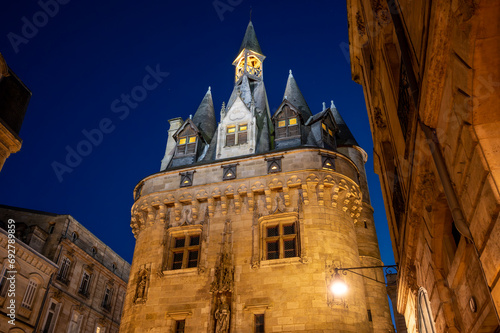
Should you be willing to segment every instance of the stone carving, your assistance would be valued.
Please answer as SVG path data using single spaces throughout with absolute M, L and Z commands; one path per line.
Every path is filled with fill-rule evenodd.
M 285 212 L 285 205 L 283 192 L 277 192 L 274 199 L 275 203 L 275 208 L 272 213 L 273 214 L 277 213 L 281 213 Z
M 379 0 L 372 0 L 371 2 L 374 13 L 377 20 L 379 24 L 383 26 L 388 24 L 392 21 L 391 20 L 390 14 L 386 6 L 384 5 L 385 1 Z
M 135 303 L 145 303 L 145 302 L 147 298 L 147 287 L 149 275 L 149 269 L 145 268 L 144 268 L 139 271 L 134 300 Z
M 375 107 L 374 110 L 374 117 L 375 123 L 378 128 L 382 129 L 386 128 L 386 124 L 383 118 L 381 109 L 379 107 Z
M 366 33 L 366 27 L 360 11 L 357 11 L 356 16 L 356 21 L 358 33 L 359 33 L 360 37 L 363 37 Z
M 193 213 L 191 207 L 187 207 L 182 210 L 181 218 L 179 222 L 180 224 L 181 225 L 188 225 L 193 224 Z

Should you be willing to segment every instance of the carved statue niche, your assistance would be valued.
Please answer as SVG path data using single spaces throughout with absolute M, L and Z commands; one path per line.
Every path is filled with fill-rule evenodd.
M 217 308 L 215 312 L 215 333 L 225 333 L 229 332 L 230 316 L 230 307 L 228 303 L 227 296 L 223 293 L 219 296 Z
M 234 268 L 232 260 L 232 239 L 231 222 L 227 220 L 225 226 L 222 236 L 221 249 L 217 265 L 215 268 L 214 277 L 210 290 L 213 296 L 213 324 L 212 328 L 214 333 L 229 333 L 231 313 L 231 303 L 234 280 Z
M 186 206 L 182 211 L 181 213 L 181 217 L 179 221 L 179 225 L 189 225 L 193 224 L 193 215 L 192 210 L 190 206 Z
M 285 212 L 285 201 L 283 192 L 276 192 L 274 199 L 274 209 L 272 213 L 273 214 L 277 213 L 281 213 Z
M 267 208 L 266 200 L 264 195 L 258 194 L 258 197 L 256 201 L 256 206 L 257 206 L 255 211 L 258 216 L 264 216 L 269 214 L 269 210 Z
M 145 302 L 147 298 L 147 288 L 149 277 L 149 269 L 145 268 L 142 268 L 139 272 L 137 281 L 135 297 L 134 298 L 134 302 L 137 303 L 145 303 Z

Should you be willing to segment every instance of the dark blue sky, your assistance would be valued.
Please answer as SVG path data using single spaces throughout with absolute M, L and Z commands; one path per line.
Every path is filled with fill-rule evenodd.
M 0 51 L 11 68 L 33 92 L 20 135 L 23 140 L 22 151 L 10 156 L 0 174 L 0 203 L 62 214 L 70 214 L 128 261 L 132 260 L 134 241 L 129 224 L 133 188 L 143 178 L 158 171 L 165 148 L 169 119 L 180 116 L 184 119 L 195 112 L 208 87 L 211 86 L 216 110 L 229 98 L 232 89 L 234 70 L 232 62 L 236 56 L 248 22 L 250 6 L 253 10 L 252 19 L 262 49 L 267 58 L 264 62 L 264 77 L 271 109 L 275 110 L 282 100 L 289 69 L 291 69 L 313 113 L 321 112 L 322 102 L 334 101 L 359 143 L 371 157 L 366 165 L 382 255 L 385 265 L 394 262 L 378 177 L 373 173 L 372 143 L 362 88 L 351 80 L 348 50 L 347 15 L 345 1 L 293 1 L 287 0 L 259 1 L 241 0 L 193 1 L 120 1 L 42 0 L 37 1 L 13 1 L 3 4 L 3 14 L 0 24 Z M 113 112 L 113 103 L 133 91 L 143 100 L 131 106 L 129 114 Z M 140 96 L 143 79 L 148 73 L 148 68 L 163 72 L 156 85 L 152 80 L 147 95 Z M 87 146 L 82 143 L 86 138 L 85 134 L 100 126 L 109 132 L 94 136 L 95 145 Z M 82 150 L 87 156 L 66 163 L 68 150 Z M 59 169 L 59 178 L 53 166 L 66 165 L 66 169 Z M 43 15 L 43 6 L 50 14 Z

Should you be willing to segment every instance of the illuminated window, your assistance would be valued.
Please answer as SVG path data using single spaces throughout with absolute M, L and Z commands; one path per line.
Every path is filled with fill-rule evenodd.
M 178 235 L 173 235 L 171 239 L 170 258 L 170 269 L 175 270 L 187 268 L 193 268 L 198 266 L 199 255 L 200 253 L 200 245 L 201 235 L 199 231 L 198 232 Z
M 284 156 L 280 156 L 278 157 L 268 158 L 264 159 L 267 161 L 268 173 L 272 173 L 281 172 L 282 168 L 281 167 L 281 160 L 283 157 Z
M 176 154 L 177 156 L 182 155 L 187 155 L 194 154 L 196 151 L 196 143 L 197 139 L 196 135 L 191 135 L 193 136 L 179 137 L 178 142 L 176 149 Z
M 247 124 L 241 124 L 237 126 L 235 125 L 228 126 L 226 132 L 226 146 L 233 146 L 247 143 L 247 128 L 248 130 Z
M 332 147 L 334 147 L 334 133 L 330 124 L 323 122 L 321 123 L 322 129 L 322 134 L 323 142 L 327 144 Z
M 238 164 L 233 164 L 229 165 L 225 165 L 221 166 L 223 169 L 223 180 L 228 180 L 235 179 L 236 177 L 236 165 Z
M 335 170 L 335 156 L 326 154 L 322 154 L 322 168 L 326 169 Z
M 194 170 L 191 171 L 183 172 L 180 173 L 181 179 L 180 183 L 180 187 L 183 187 L 192 186 L 193 180 Z
M 298 116 L 287 104 L 278 115 L 277 118 L 276 139 L 280 139 L 284 138 L 297 136 L 300 135 L 300 129 L 298 121 Z
M 252 75 L 259 76 L 260 76 L 262 72 L 261 67 L 262 64 L 260 60 L 256 57 L 252 55 L 248 57 L 247 62 L 247 72 Z
M 283 222 L 275 224 L 270 223 L 266 225 L 264 230 L 265 234 L 264 236 L 265 248 L 265 258 L 268 260 L 294 257 L 298 256 L 297 249 L 297 227 L 296 222 Z

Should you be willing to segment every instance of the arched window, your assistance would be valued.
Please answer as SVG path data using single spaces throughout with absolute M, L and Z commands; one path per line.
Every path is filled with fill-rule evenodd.
M 417 324 L 418 326 L 419 332 L 424 333 L 434 333 L 436 332 L 434 324 L 432 312 L 429 301 L 427 292 L 424 288 L 420 288 L 418 295 L 417 305 L 418 315 L 418 320 Z
M 300 128 L 298 115 L 288 106 L 284 106 L 282 110 L 277 117 L 276 124 L 276 139 L 278 139 L 297 136 L 300 135 Z

